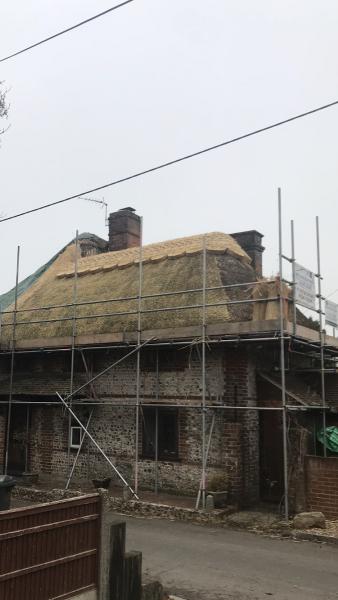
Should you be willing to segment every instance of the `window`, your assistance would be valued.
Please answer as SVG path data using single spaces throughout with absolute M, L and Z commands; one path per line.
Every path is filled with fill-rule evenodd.
M 181 349 L 168 347 L 164 347 L 159 350 L 152 348 L 146 348 L 141 354 L 141 366 L 143 371 L 157 371 L 157 367 L 159 371 L 181 371 L 188 368 L 189 360 L 189 352 L 185 349 Z
M 144 458 L 155 459 L 156 449 L 156 430 L 158 435 L 158 460 L 178 460 L 178 410 L 175 408 L 159 408 L 145 407 L 143 410 L 143 416 L 142 420 L 143 426 L 143 438 L 142 453 Z
M 70 448 L 73 449 L 79 449 L 81 445 L 82 438 L 83 432 L 82 433 L 82 428 L 78 426 L 71 426 L 70 435 Z

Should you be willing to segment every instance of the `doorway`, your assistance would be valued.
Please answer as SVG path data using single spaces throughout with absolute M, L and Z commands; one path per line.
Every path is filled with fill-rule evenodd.
M 8 466 L 7 470 L 10 475 L 19 475 L 28 470 L 28 450 L 29 436 L 30 418 L 29 405 L 21 406 L 13 404 L 11 410 L 10 429 L 9 436 L 8 459 Z
M 283 496 L 283 448 L 282 419 L 280 411 L 261 411 L 260 416 L 260 497 L 262 501 L 269 502 L 280 502 Z

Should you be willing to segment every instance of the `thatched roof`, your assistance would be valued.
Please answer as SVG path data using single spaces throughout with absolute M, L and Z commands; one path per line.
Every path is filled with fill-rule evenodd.
M 221 233 L 208 234 L 182 238 L 143 247 L 143 275 L 142 296 L 186 290 L 201 289 L 203 284 L 203 246 L 207 248 L 207 287 L 211 287 L 256 281 L 256 276 L 249 257 L 231 236 Z M 132 331 L 137 330 L 137 319 L 140 251 L 137 247 L 126 250 L 103 253 L 82 258 L 78 255 L 78 276 L 76 280 L 76 294 L 78 303 L 92 302 L 92 304 L 77 306 L 76 335 Z M 75 244 L 71 243 L 58 256 L 49 267 L 19 298 L 18 308 L 29 310 L 18 313 L 16 339 L 46 338 L 72 335 L 73 318 Z M 191 291 L 187 293 L 142 299 L 142 329 L 153 329 L 201 324 L 202 312 L 201 308 L 188 308 L 184 310 L 178 308 L 202 303 L 202 293 Z M 252 305 L 209 306 L 206 311 L 207 324 L 229 321 L 249 321 L 256 317 Z M 251 298 L 253 293 L 252 285 L 230 290 L 214 290 L 206 293 L 207 305 L 226 301 Z M 5 315 L 1 335 L 2 342 L 10 341 L 12 334 L 12 315 Z M 105 300 L 131 296 L 135 299 L 101 302 Z M 43 311 L 28 311 L 33 307 L 44 307 Z M 47 307 L 61 304 L 69 304 L 70 306 L 55 308 Z M 169 311 L 150 312 L 154 309 L 170 308 Z M 111 312 L 122 313 L 114 316 L 108 316 Z M 35 323 L 40 320 L 53 322 Z

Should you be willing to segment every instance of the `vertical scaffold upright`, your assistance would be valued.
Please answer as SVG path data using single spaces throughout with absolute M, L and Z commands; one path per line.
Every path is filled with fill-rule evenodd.
M 296 295 L 296 269 L 295 246 L 294 223 L 291 219 L 291 253 L 292 275 L 292 295 L 293 305 L 292 303 L 293 311 L 293 334 L 295 337 L 297 330 L 297 318 Z
M 142 313 L 142 300 L 143 278 L 143 219 L 141 216 L 140 221 L 140 235 L 139 258 L 139 270 L 138 293 L 137 324 L 137 342 L 138 350 L 136 356 L 136 397 L 135 420 L 135 466 L 134 483 L 135 493 L 138 494 L 139 478 L 139 437 L 140 415 L 140 389 L 141 385 L 140 374 L 140 369 L 141 353 L 140 349 L 141 343 L 141 329 L 142 323 L 141 319 Z
M 77 327 L 77 287 L 78 265 L 78 253 L 79 249 L 78 230 L 76 230 L 75 243 L 74 266 L 73 295 L 71 309 L 72 307 L 72 335 L 71 354 L 70 377 L 70 407 L 72 403 L 72 399 L 74 380 L 75 348 L 76 343 Z M 70 413 L 68 413 L 68 441 L 67 452 L 68 472 L 70 468 L 70 463 L 71 433 L 72 417 Z
M 17 247 L 16 270 L 15 289 L 14 306 L 12 326 L 11 353 L 10 374 L 9 389 L 8 408 L 7 412 L 6 435 L 5 453 L 4 470 L 5 475 L 7 474 L 8 468 L 10 433 L 12 409 L 13 384 L 14 376 L 15 346 L 16 348 L 16 334 L 18 303 L 19 268 L 20 262 L 20 246 Z
M 283 259 L 282 232 L 282 205 L 281 188 L 278 188 L 278 220 L 279 242 L 279 266 L 280 288 L 279 300 L 280 318 L 280 360 L 282 399 L 282 417 L 283 439 L 283 466 L 284 488 L 284 512 L 285 520 L 288 520 L 289 516 L 289 501 L 288 468 L 287 413 L 285 377 L 285 363 L 284 318 L 284 306 L 283 283 Z
M 206 504 L 206 425 L 206 289 L 207 267 L 207 252 L 206 237 L 204 234 L 203 239 L 202 264 L 202 341 L 202 398 L 202 476 L 201 480 L 202 498 L 202 507 L 205 508 Z
M 319 319 L 319 330 L 320 352 L 320 361 L 321 383 L 322 409 L 323 442 L 324 450 L 324 457 L 328 456 L 327 455 L 326 432 L 326 408 L 325 385 L 325 371 L 324 348 L 323 314 L 322 305 L 322 287 L 321 283 L 322 279 L 321 272 L 320 243 L 319 218 L 317 215 L 316 220 L 316 229 L 317 263 L 318 305 Z
M 155 462 L 154 485 L 154 491 L 157 496 L 158 493 L 158 457 L 159 459 L 158 450 L 159 424 L 158 412 L 159 392 L 159 352 L 157 346 L 156 351 L 156 384 L 155 397 L 156 401 L 155 416 Z

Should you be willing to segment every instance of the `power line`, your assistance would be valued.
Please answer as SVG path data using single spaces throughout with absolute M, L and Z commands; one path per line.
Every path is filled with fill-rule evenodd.
M 336 289 L 332 292 L 326 295 L 326 298 L 328 298 L 332 296 L 338 292 L 338 288 Z
M 84 25 L 105 15 L 134 1 L 135 0 L 125 0 L 119 4 L 99 13 L 61 31 L 54 34 L 20 50 L 13 53 L 1 59 L 0 58 L 0 63 L 8 60 L 15 57 L 36 47 L 60 36 Z
M 184 161 L 204 154 L 217 149 L 243 140 L 302 118 L 324 110 L 334 106 L 338 105 L 338 100 L 332 102 L 288 118 L 283 120 L 246 133 L 231 139 L 172 160 L 138 172 L 91 189 L 82 191 L 76 194 L 20 213 L 0 219 L 0 223 L 10 220 L 32 213 L 60 204 L 76 199 L 80 196 L 88 195 L 101 190 L 118 185 L 120 184 L 154 172 Z

